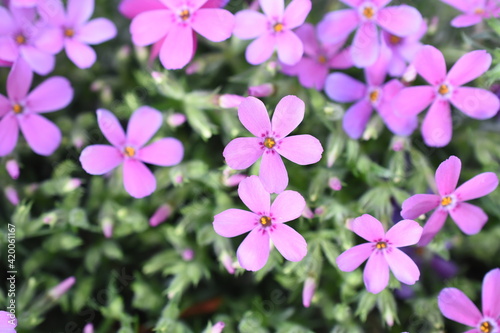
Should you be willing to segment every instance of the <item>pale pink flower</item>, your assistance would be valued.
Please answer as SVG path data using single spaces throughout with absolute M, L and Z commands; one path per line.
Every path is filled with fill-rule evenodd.
M 458 28 L 462 27 L 466 27 L 478 24 L 485 19 L 500 17 L 500 3 L 496 0 L 440 0 L 464 13 L 456 17 L 451 21 L 451 25 Z

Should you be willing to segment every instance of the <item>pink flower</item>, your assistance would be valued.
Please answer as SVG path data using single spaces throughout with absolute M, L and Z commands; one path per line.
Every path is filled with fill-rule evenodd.
M 288 65 L 294 65 L 301 59 L 304 49 L 302 42 L 299 38 L 292 30 L 302 25 L 311 9 L 312 5 L 310 0 L 292 0 L 285 10 L 284 5 L 284 0 L 259 0 L 260 6 L 265 14 L 252 10 L 245 10 L 241 11 L 236 14 L 236 23 L 234 31 L 234 35 L 239 38 L 244 40 L 258 38 L 250 44 L 246 50 L 246 58 L 249 63 L 253 65 L 261 64 L 270 58 L 276 49 L 281 62 Z
M 335 72 L 328 76 L 325 85 L 325 93 L 334 101 L 343 103 L 356 102 L 346 112 L 343 119 L 343 127 L 345 132 L 353 139 L 359 139 L 365 130 L 374 108 L 377 111 L 389 129 L 394 133 L 400 135 L 410 135 L 418 125 L 418 120 L 416 116 L 408 117 L 394 111 L 392 104 L 393 97 L 404 87 L 402 83 L 397 80 L 393 80 L 384 84 L 386 75 L 390 60 L 391 53 L 384 47 L 378 60 L 372 65 L 365 68 L 365 77 L 367 85 L 343 73 Z
M 246 169 L 262 157 L 259 175 L 262 182 L 267 191 L 277 193 L 282 192 L 288 184 L 288 177 L 286 169 L 280 155 L 299 165 L 306 165 L 318 162 L 321 158 L 323 150 L 320 142 L 311 135 L 299 135 L 287 137 L 303 120 L 305 109 L 304 102 L 295 96 L 290 95 L 281 99 L 276 108 L 271 122 L 265 106 L 259 99 L 252 97 L 247 97 L 240 105 L 238 109 L 238 116 L 244 127 L 256 137 L 237 138 L 228 143 L 223 152 L 224 157 L 229 167 L 237 170 Z
M 147 163 L 162 166 L 172 166 L 178 164 L 182 160 L 184 150 L 181 142 L 174 138 L 165 138 L 158 140 L 147 146 L 143 147 L 158 130 L 162 123 L 162 116 L 160 112 L 148 106 L 142 106 L 133 113 L 129 122 L 126 135 L 117 119 L 109 110 L 99 109 L 97 113 L 99 127 L 107 139 L 113 146 L 105 145 L 94 145 L 86 147 L 81 153 L 80 161 L 84 170 L 93 175 L 104 175 L 123 163 L 123 177 L 125 190 L 133 197 L 140 198 L 150 195 L 156 188 L 156 180 L 153 174 L 143 163 Z
M 443 226 L 449 213 L 456 224 L 465 234 L 470 235 L 478 233 L 487 221 L 488 217 L 481 208 L 464 202 L 487 195 L 496 189 L 498 185 L 498 178 L 495 173 L 491 172 L 482 173 L 474 177 L 457 188 L 458 181 L 461 169 L 461 162 L 459 158 L 452 156 L 441 163 L 436 171 L 435 179 L 439 194 L 418 194 L 411 197 L 404 201 L 402 207 L 401 216 L 408 219 L 414 219 L 434 209 L 436 209 L 430 217 L 424 227 L 422 237 L 419 242 L 419 246 L 425 246 L 430 242 Z
M 425 142 L 428 146 L 439 147 L 445 146 L 451 141 L 452 133 L 452 122 L 450 102 L 458 109 L 470 117 L 477 119 L 485 119 L 493 117 L 500 108 L 500 99 L 491 92 L 483 89 L 470 87 L 462 87 L 462 85 L 475 79 L 488 70 L 492 60 L 491 56 L 484 50 L 473 51 L 461 56 L 447 75 L 445 59 L 441 52 L 433 46 L 425 45 L 416 56 L 413 63 L 417 72 L 431 85 L 427 86 L 418 86 L 406 88 L 400 91 L 394 99 L 393 104 L 394 109 L 408 116 L 416 115 L 431 105 L 422 125 L 422 134 Z
M 68 0 L 67 12 L 65 12 L 63 4 L 60 0 L 53 0 L 49 2 L 42 2 L 39 6 L 39 10 L 48 23 L 57 28 L 59 35 L 59 39 L 63 41 L 65 50 L 68 57 L 76 66 L 83 69 L 91 67 L 96 62 L 96 53 L 89 45 L 100 44 L 115 37 L 117 33 L 115 25 L 109 20 L 105 18 L 98 18 L 88 21 L 94 12 L 94 0 Z
M 53 77 L 44 81 L 31 92 L 28 92 L 32 82 L 33 74 L 27 63 L 21 57 L 13 66 L 7 79 L 7 97 L 0 94 L 0 117 L 4 117 L 0 121 L 0 157 L 11 153 L 14 149 L 18 140 L 19 130 L 23 133 L 24 137 L 35 153 L 46 156 L 51 155 L 57 148 L 61 141 L 61 132 L 55 124 L 40 115 L 42 113 L 52 112 L 65 107 L 70 103 L 73 97 L 73 90 L 68 80 L 62 77 Z
M 282 71 L 288 75 L 297 76 L 301 85 L 307 88 L 314 88 L 318 90 L 322 90 L 327 76 L 330 69 L 345 69 L 353 66 L 352 60 L 350 54 L 349 48 L 341 49 L 347 39 L 344 39 L 336 43 L 323 44 L 318 41 L 317 34 L 313 25 L 306 23 L 294 31 L 301 40 L 304 46 L 304 55 L 298 63 L 292 66 L 282 64 Z
M 84 328 L 83 333 L 94 333 L 94 328 L 92 324 L 93 323 L 88 323 Z
M 16 333 L 15 327 L 17 326 L 17 320 L 15 317 L 15 315 L 5 311 L 0 311 L 0 332 L 5 333 Z
M 149 45 L 162 40 L 161 44 L 158 44 L 160 60 L 164 67 L 168 69 L 179 69 L 187 65 L 194 55 L 196 42 L 196 38 L 193 30 L 213 42 L 220 42 L 230 37 L 234 27 L 234 17 L 229 11 L 218 8 L 200 8 L 208 1 L 204 0 L 189 1 L 185 0 L 180 1 L 174 0 L 162 0 L 163 8 L 149 11 L 142 12 L 133 19 L 130 30 L 134 44 L 141 46 Z
M 252 271 L 260 270 L 267 262 L 270 250 L 269 240 L 273 242 L 278 251 L 289 261 L 301 261 L 307 252 L 307 245 L 303 237 L 293 229 L 284 223 L 299 218 L 305 206 L 305 199 L 296 191 L 285 191 L 279 194 L 271 205 L 270 200 L 270 195 L 265 189 L 257 176 L 251 176 L 241 182 L 238 188 L 239 197 L 252 212 L 236 209 L 229 209 L 218 214 L 214 218 L 213 225 L 216 233 L 224 237 L 234 237 L 250 231 L 237 250 L 238 261 L 243 268 Z
M 58 299 L 63 295 L 73 286 L 76 281 L 75 277 L 71 276 L 61 282 L 56 286 L 49 291 L 48 293 L 49 297 L 53 298 L 54 299 Z
M 366 214 L 353 220 L 351 224 L 352 231 L 370 242 L 355 246 L 341 254 L 337 259 L 337 264 L 340 270 L 350 272 L 357 268 L 367 259 L 368 259 L 363 275 L 366 288 L 370 292 L 376 294 L 385 289 L 389 281 L 389 269 L 392 271 L 397 280 L 405 284 L 412 285 L 419 279 L 420 273 L 417 266 L 410 257 L 398 248 L 413 245 L 417 243 L 422 233 L 422 228 L 417 222 L 410 220 L 403 220 L 397 223 L 385 233 L 383 226 L 379 221 L 370 215 Z
M 496 333 L 500 332 L 500 269 L 496 268 L 486 274 L 483 281 L 482 292 L 482 313 L 463 292 L 455 288 L 446 288 L 441 291 L 438 297 L 438 305 L 440 310 L 444 317 L 457 322 L 475 328 L 466 332 L 469 333 Z
M 480 22 L 485 19 L 496 17 L 500 17 L 500 4 L 494 0 L 472 0 L 468 1 L 462 0 L 440 0 L 449 5 L 454 7 L 464 13 L 456 17 L 451 21 L 451 25 L 458 28 L 462 27 L 466 27 L 478 24 Z
M 35 8 L 24 8 L 10 7 L 10 11 L 5 8 L 0 6 L 0 37 L 0 59 L 9 62 L 15 62 L 19 57 L 25 60 L 36 74 L 45 75 L 51 72 L 55 65 L 55 54 L 61 50 L 62 43 L 57 29 L 46 27 L 41 27 L 35 20 Z
M 398 37 L 405 37 L 417 32 L 421 25 L 422 19 L 421 15 L 415 8 L 405 5 L 383 8 L 392 0 L 340 0 L 352 8 L 335 11 L 328 14 L 325 17 L 318 25 L 318 34 L 323 43 L 334 43 L 347 38 L 350 33 L 358 28 L 353 40 L 351 51 L 352 58 L 355 65 L 359 67 L 366 67 L 372 65 L 377 59 L 379 55 L 380 45 L 380 39 L 377 26 Z

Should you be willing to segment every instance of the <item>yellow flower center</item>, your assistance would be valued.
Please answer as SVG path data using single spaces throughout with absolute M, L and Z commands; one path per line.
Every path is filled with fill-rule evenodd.
M 14 112 L 14 113 L 19 114 L 23 111 L 23 107 L 19 104 L 17 103 L 15 104 L 14 104 L 12 108 Z
M 492 332 L 493 328 L 491 324 L 487 321 L 485 321 L 481 323 L 480 328 L 481 332 L 485 333 L 489 333 Z
M 128 157 L 134 157 L 136 153 L 135 149 L 129 146 L 127 146 L 124 150 L 124 154 Z
M 379 91 L 377 90 L 373 90 L 371 93 L 370 91 L 369 98 L 372 103 L 376 103 L 374 102 L 378 101 L 379 95 Z
M 262 216 L 259 221 L 260 223 L 263 227 L 267 227 L 272 225 L 271 218 L 267 216 Z
M 376 248 L 380 250 L 380 249 L 384 249 L 387 248 L 387 243 L 382 241 L 376 243 Z
M 281 23 L 276 23 L 273 27 L 274 31 L 276 32 L 280 32 L 284 29 L 284 25 Z
M 266 137 L 264 141 L 264 145 L 265 147 L 270 149 L 274 147 L 276 143 L 274 139 L 270 137 Z
M 182 20 L 185 21 L 189 19 L 190 17 L 190 13 L 188 9 L 185 9 L 181 11 L 180 15 L 179 15 Z
M 445 84 L 441 84 L 438 90 L 439 94 L 444 95 L 448 94 L 449 92 L 449 87 Z
M 373 7 L 368 6 L 363 9 L 363 16 L 364 16 L 368 19 L 372 19 L 374 17 L 375 13 L 375 11 Z
M 64 34 L 66 37 L 70 37 L 70 38 L 74 36 L 75 34 L 75 33 L 74 29 L 68 28 L 66 28 L 64 32 Z
M 480 15 L 485 13 L 484 9 L 480 8 L 476 8 L 474 11 L 474 14 L 476 14 Z
M 441 205 L 445 207 L 451 204 L 452 202 L 452 198 L 448 196 L 447 196 L 443 198 L 442 197 L 441 204 Z
M 24 44 L 26 43 L 26 39 L 23 35 L 19 34 L 21 35 L 17 35 L 15 38 L 16 43 L 20 44 Z
M 321 64 L 325 64 L 327 62 L 327 58 L 323 55 L 320 55 L 317 60 L 319 60 L 317 61 Z
M 400 43 L 402 39 L 402 38 L 391 34 L 389 38 L 389 42 L 394 45 L 396 45 Z

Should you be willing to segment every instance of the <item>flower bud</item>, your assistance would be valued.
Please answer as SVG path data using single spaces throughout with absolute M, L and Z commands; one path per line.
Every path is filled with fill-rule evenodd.
M 195 252 L 194 251 L 194 250 L 188 248 L 182 251 L 182 257 L 184 261 L 189 261 L 193 260 Z
M 48 292 L 49 297 L 50 297 L 55 300 L 59 299 L 62 296 L 73 286 L 76 280 L 75 277 L 71 276 L 64 280 Z
M 275 90 L 273 84 L 269 83 L 266 83 L 261 85 L 255 86 L 250 86 L 248 89 L 248 94 L 249 96 L 260 97 L 267 97 L 273 94 Z
M 221 259 L 222 263 L 230 275 L 235 273 L 235 270 L 233 266 L 233 261 L 231 257 L 228 253 L 224 252 L 221 257 Z
M 11 178 L 15 180 L 19 178 L 20 172 L 19 167 L 17 161 L 12 159 L 6 162 L 6 169 Z
M 231 108 L 237 108 L 240 104 L 245 98 L 245 97 L 233 94 L 224 94 L 219 96 L 218 101 L 218 105 L 222 108 L 226 109 Z
M 94 333 L 94 328 L 92 324 L 90 323 L 88 323 L 84 328 L 83 333 Z
M 330 188 L 335 191 L 340 191 L 342 189 L 342 185 L 340 180 L 336 177 L 331 177 L 333 178 L 330 178 L 328 183 Z
M 172 127 L 178 127 L 182 125 L 186 121 L 186 117 L 184 114 L 180 113 L 172 113 L 174 114 L 169 115 L 167 119 L 167 123 Z
M 102 225 L 102 229 L 103 233 L 106 238 L 111 238 L 113 234 L 113 221 L 109 218 L 105 218 L 103 221 Z
M 305 218 L 310 219 L 314 218 L 314 214 L 308 205 L 306 205 L 302 213 L 302 216 Z
M 302 295 L 303 306 L 307 308 L 310 306 L 312 298 L 313 298 L 315 291 L 316 287 L 316 283 L 313 277 L 307 277 L 304 283 L 304 285 Z
M 159 206 L 155 212 L 151 217 L 149 221 L 150 226 L 155 227 L 163 222 L 170 216 L 171 212 L 171 208 L 169 205 L 165 204 L 160 206 Z
M 4 190 L 5 195 L 9 202 L 15 206 L 17 206 L 19 203 L 20 202 L 17 191 L 11 186 L 7 186 Z
M 221 321 L 222 322 L 217 322 L 216 324 L 212 326 L 211 333 L 221 333 L 223 330 L 225 326 L 225 323 Z

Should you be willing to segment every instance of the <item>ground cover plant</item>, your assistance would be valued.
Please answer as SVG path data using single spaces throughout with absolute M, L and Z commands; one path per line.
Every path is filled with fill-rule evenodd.
M 254 333 L 459 332 L 500 333 L 500 194 L 497 188 L 500 163 L 500 1 L 496 0 L 289 0 L 4 0 L 0 2 L 0 138 L 0 266 L 3 281 L 0 287 L 0 332 L 100 333 L 157 332 Z

